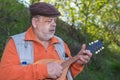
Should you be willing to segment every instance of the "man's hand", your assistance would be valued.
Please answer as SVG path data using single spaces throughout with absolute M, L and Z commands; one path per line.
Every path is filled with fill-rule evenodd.
M 76 62 L 81 65 L 83 65 L 89 62 L 90 58 L 92 57 L 92 53 L 88 50 L 86 50 L 86 46 L 87 45 L 83 44 L 81 49 L 79 53 L 77 54 L 79 54 L 79 58 Z
M 63 71 L 63 69 L 60 63 L 57 63 L 51 62 L 47 64 L 47 66 L 49 78 L 56 79 L 61 76 L 61 75 Z

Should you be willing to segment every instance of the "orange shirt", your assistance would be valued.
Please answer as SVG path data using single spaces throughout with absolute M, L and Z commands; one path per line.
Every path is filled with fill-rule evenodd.
M 20 59 L 16 50 L 16 49 L 13 39 L 10 39 L 6 46 L 4 50 L 3 55 L 1 59 L 0 68 L 0 80 L 36 80 L 43 79 L 47 77 L 48 77 L 47 66 L 46 64 L 32 64 L 25 66 L 20 65 Z M 31 40 L 33 41 L 34 51 L 34 62 L 39 61 L 37 60 L 48 59 L 55 59 L 59 60 L 60 59 L 55 49 L 54 44 L 54 43 L 58 43 L 59 42 L 54 36 L 51 40 L 49 45 L 47 49 L 45 49 L 43 45 L 38 42 L 37 41 L 33 32 L 32 27 L 31 27 L 26 31 L 25 40 Z M 75 63 L 73 65 L 72 63 L 71 69 L 73 76 L 75 76 L 81 72 L 83 68 L 84 67 L 79 65 Z M 71 57 L 69 48 L 68 48 L 66 44 L 64 42 L 66 53 L 69 57 Z

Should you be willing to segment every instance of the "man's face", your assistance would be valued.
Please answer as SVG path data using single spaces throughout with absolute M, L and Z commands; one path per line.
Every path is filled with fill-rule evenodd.
M 45 39 L 45 41 L 50 39 L 54 36 L 56 27 L 56 17 L 49 17 L 39 16 L 41 17 L 37 17 L 36 21 L 33 26 L 34 30 L 35 33 L 38 39 L 44 41 Z M 34 25 L 35 25 L 35 26 L 34 27 Z

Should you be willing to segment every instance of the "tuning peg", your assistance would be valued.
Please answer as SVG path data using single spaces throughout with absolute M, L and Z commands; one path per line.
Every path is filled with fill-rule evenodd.
M 101 48 L 99 49 L 101 50 L 96 51 L 95 54 L 97 54 L 105 48 L 103 47 Z
M 101 50 L 98 50 L 98 54 L 100 51 Z
M 98 51 L 96 51 L 95 54 L 98 54 Z
M 95 42 L 91 42 L 91 43 L 88 44 L 91 45 Z
M 101 48 L 104 49 L 104 47 Z
M 102 47 L 99 49 L 102 50 Z
M 91 43 L 88 44 L 91 45 Z
M 97 40 L 93 42 L 98 42 L 98 40 Z
M 97 54 L 101 51 L 99 50 L 94 53 Z
M 101 51 L 105 48 L 103 47 L 101 47 L 100 50 Z

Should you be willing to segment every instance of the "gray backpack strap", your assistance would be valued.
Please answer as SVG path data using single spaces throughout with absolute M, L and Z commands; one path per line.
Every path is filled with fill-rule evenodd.
M 25 39 L 25 32 L 20 34 L 18 34 L 10 37 L 14 38 L 13 39 L 16 46 L 17 51 L 20 58 L 20 61 L 21 65 L 25 65 L 32 64 L 34 62 L 34 58 L 33 47 L 32 41 L 27 41 L 23 40 Z
M 65 52 L 64 43 L 62 39 L 56 36 L 55 36 L 60 42 L 60 44 L 56 44 L 54 45 L 59 56 L 62 60 L 64 60 L 69 59 L 65 57 Z M 67 76 L 68 80 L 73 80 L 70 70 L 70 68 L 67 72 Z
M 64 43 L 62 39 L 56 36 L 55 36 L 59 41 L 61 43 L 58 43 L 54 45 L 59 56 L 62 60 L 66 60 L 65 56 L 65 52 Z

